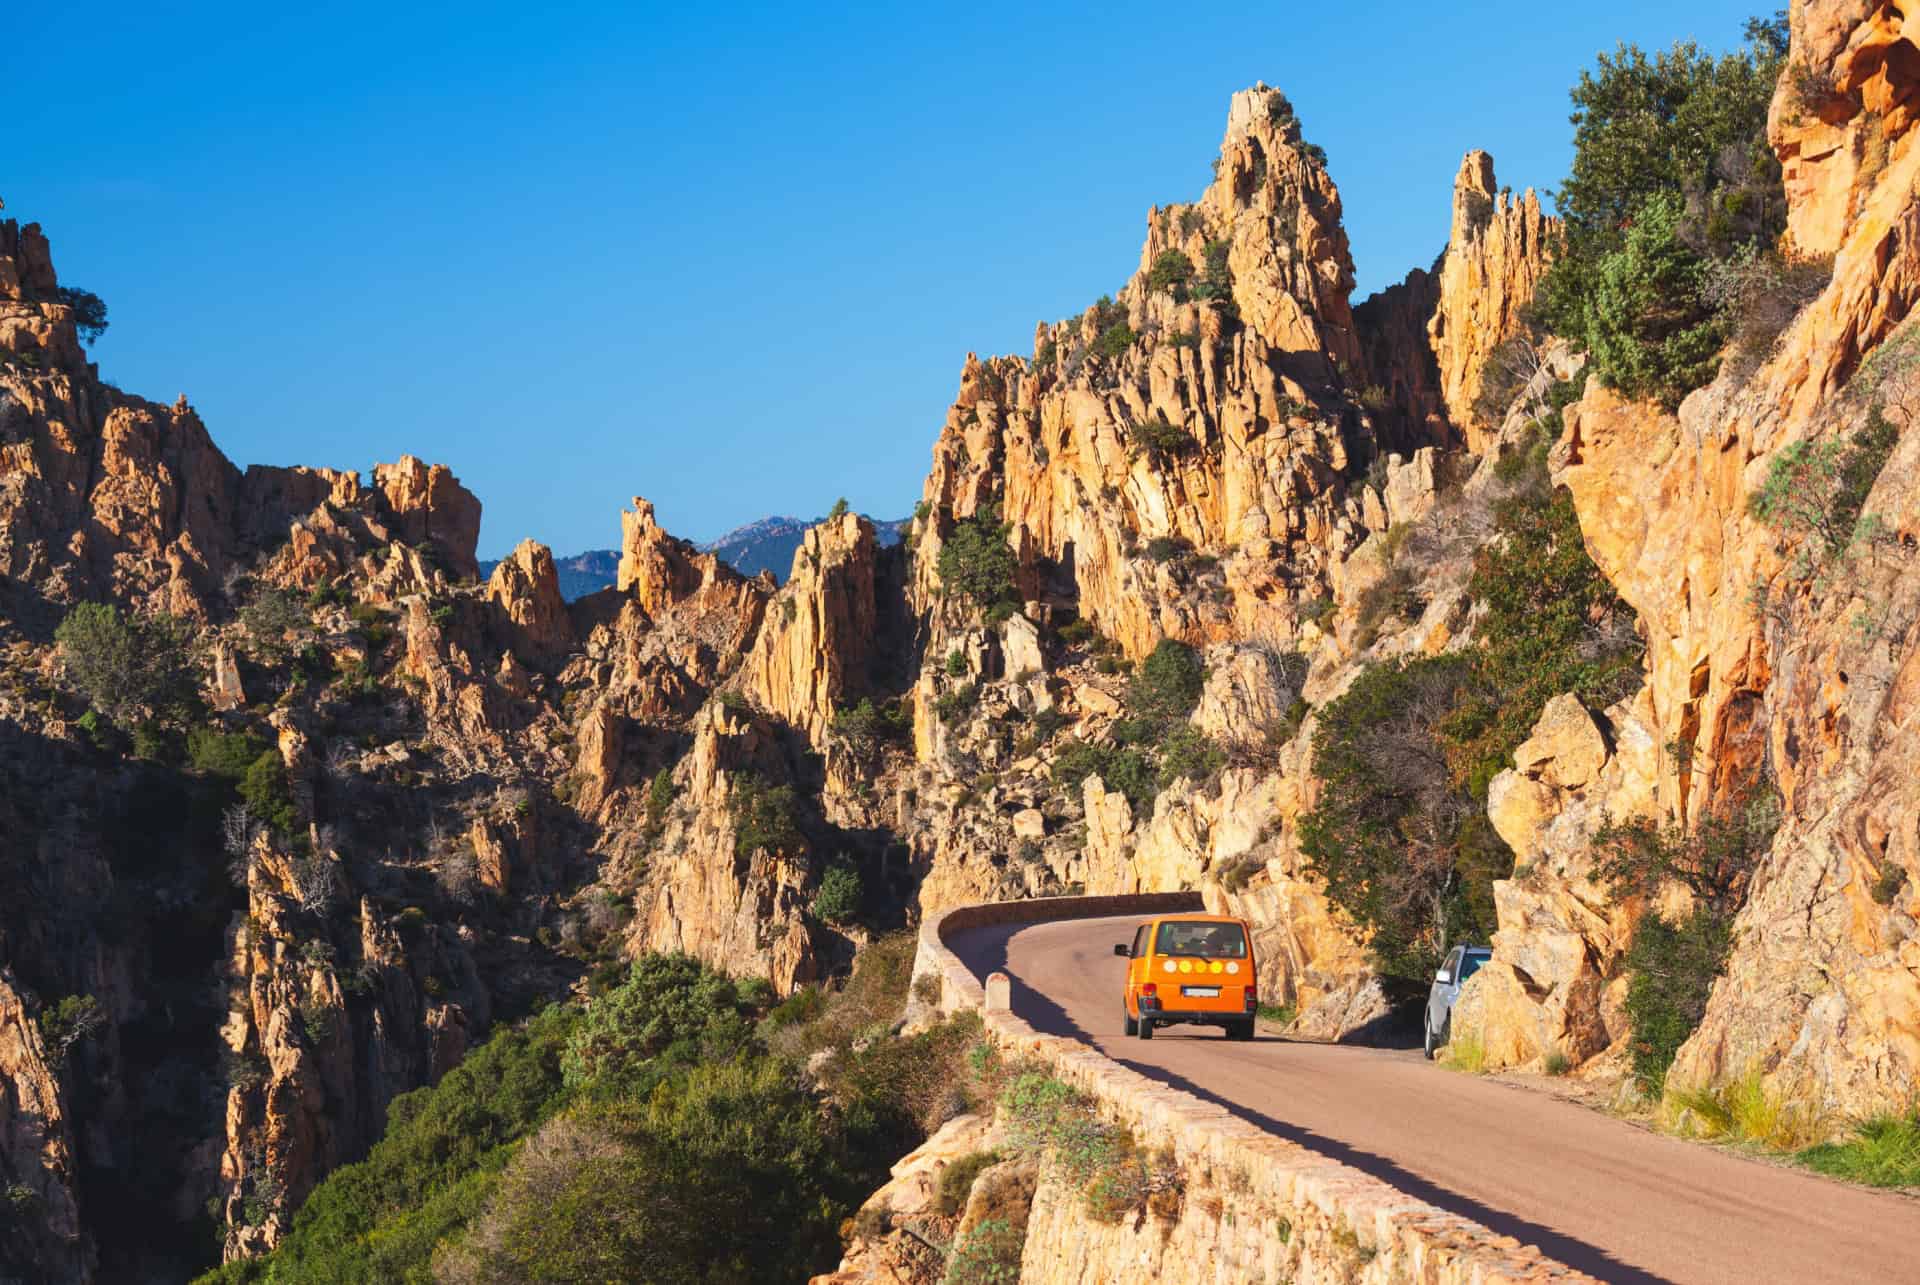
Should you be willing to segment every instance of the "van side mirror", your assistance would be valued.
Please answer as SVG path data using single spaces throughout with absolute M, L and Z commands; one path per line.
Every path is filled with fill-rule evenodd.
M 1443 968 L 1435 974 L 1435 981 L 1444 984 L 1450 983 L 1452 980 L 1447 970 Z
M 1131 957 L 1131 951 L 1129 946 L 1125 944 L 1117 944 L 1112 948 L 1115 955 L 1121 957 Z

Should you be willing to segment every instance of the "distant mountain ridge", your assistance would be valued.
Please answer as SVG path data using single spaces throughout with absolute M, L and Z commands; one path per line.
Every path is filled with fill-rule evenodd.
M 784 583 L 806 531 L 823 519 L 807 520 L 775 514 L 740 526 L 698 547 L 702 553 L 713 553 L 749 578 L 762 570 L 770 571 L 777 582 Z M 616 584 L 620 553 L 618 549 L 600 549 L 555 558 L 562 596 L 570 602 Z M 903 539 L 911 519 L 889 520 L 873 519 L 878 541 L 882 546 L 896 545 Z M 480 562 L 481 578 L 490 577 L 499 560 Z

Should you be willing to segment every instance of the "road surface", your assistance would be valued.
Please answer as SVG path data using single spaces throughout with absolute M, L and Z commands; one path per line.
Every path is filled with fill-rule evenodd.
M 1123 1036 L 1120 999 L 1125 963 L 1111 952 L 1140 920 L 1136 917 L 984 928 L 960 933 L 948 943 L 977 976 L 999 969 L 1013 978 L 1012 1009 L 1043 1032 L 1082 1039 L 1124 1065 L 1195 1094 L 1278 1136 L 1296 1141 L 1439 1207 L 1464 1215 L 1602 1279 L 1630 1284 L 1763 1285 L 1770 1282 L 1920 1285 L 1920 1198 L 1859 1188 L 1657 1133 L 1546 1094 L 1434 1067 L 1418 1052 L 1296 1042 L 1263 1033 L 1253 1044 L 1229 1043 L 1213 1028 L 1175 1026 L 1144 1042 Z

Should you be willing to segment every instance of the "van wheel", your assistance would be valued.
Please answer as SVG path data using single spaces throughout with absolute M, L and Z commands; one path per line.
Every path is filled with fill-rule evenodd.
M 1249 1019 L 1230 1024 L 1225 1029 L 1225 1038 L 1238 1041 L 1250 1041 L 1254 1038 L 1255 1024 L 1253 1020 Z
M 1143 1016 L 1137 1023 L 1137 1034 L 1139 1039 L 1148 1040 L 1153 1039 L 1154 1025 L 1152 1020 Z
M 1136 1019 L 1126 1013 L 1123 1004 L 1123 1024 L 1124 1034 L 1129 1037 L 1138 1035 L 1138 1023 Z

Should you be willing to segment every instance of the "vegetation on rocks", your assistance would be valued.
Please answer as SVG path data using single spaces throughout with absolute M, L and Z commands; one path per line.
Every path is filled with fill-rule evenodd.
M 989 506 L 958 522 L 941 547 L 936 566 L 944 591 L 960 594 L 985 611 L 1001 603 L 1018 601 L 1015 582 L 1016 560 L 1008 540 L 1012 526 L 1001 521 L 997 506 Z
M 1575 156 L 1555 201 L 1565 226 L 1565 243 L 1542 286 L 1543 314 L 1551 331 L 1577 340 L 1588 350 L 1600 379 L 1631 397 L 1654 397 L 1670 405 L 1712 376 L 1730 323 L 1706 290 L 1711 264 L 1768 251 L 1785 224 L 1786 205 L 1779 164 L 1765 138 L 1769 100 L 1787 54 L 1785 19 L 1749 22 L 1745 49 L 1717 57 L 1686 41 L 1650 57 L 1626 44 L 1582 74 L 1572 92 Z
M 188 719 L 198 708 L 198 681 L 184 628 L 172 618 L 125 613 L 112 604 L 82 603 L 71 609 L 54 634 L 70 681 L 95 709 L 117 726 L 130 729 L 143 721 L 174 725 Z

